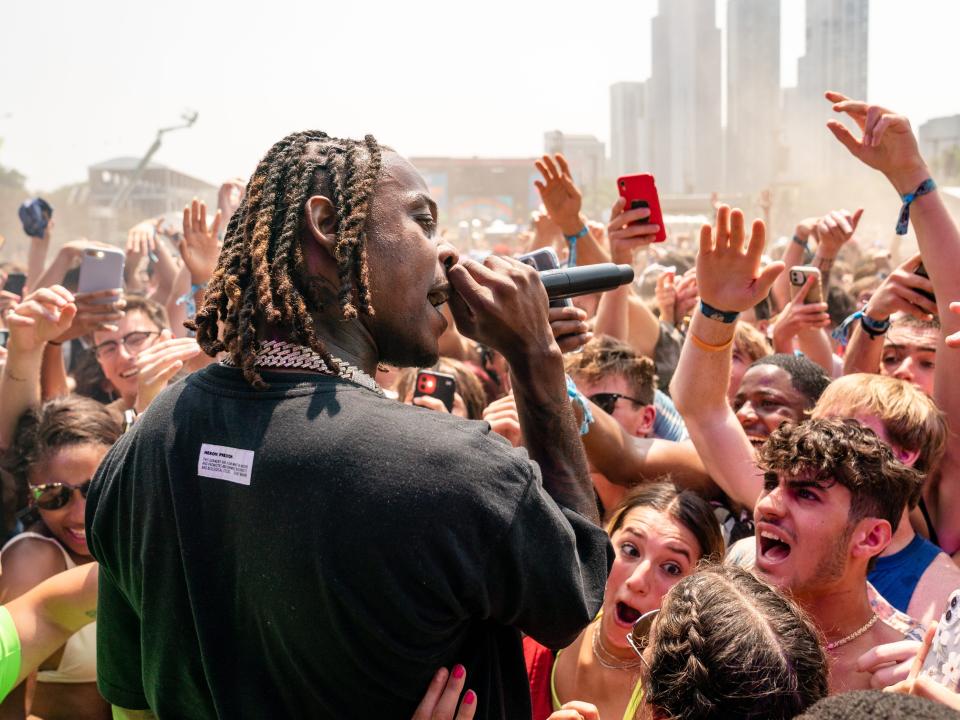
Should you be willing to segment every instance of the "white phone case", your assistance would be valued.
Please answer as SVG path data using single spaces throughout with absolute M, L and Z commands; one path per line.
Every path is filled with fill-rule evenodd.
M 956 692 L 960 689 L 960 589 L 950 594 L 945 611 L 940 619 L 930 648 L 921 671 L 933 680 Z
M 115 248 L 89 248 L 84 251 L 80 269 L 77 293 L 86 293 L 119 288 L 123 289 L 124 252 Z M 110 298 L 106 298 L 101 301 L 105 304 L 110 302 Z

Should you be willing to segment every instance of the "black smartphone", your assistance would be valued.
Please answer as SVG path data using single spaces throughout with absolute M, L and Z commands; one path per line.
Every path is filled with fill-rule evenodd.
M 27 277 L 24 273 L 15 272 L 8 275 L 3 286 L 3 290 L 18 295 L 22 296 Z
M 456 389 L 456 380 L 454 376 L 429 370 L 420 370 L 417 375 L 414 393 L 414 397 L 428 396 L 436 398 L 442 401 L 449 412 L 453 411 L 454 396 Z
M 8 343 L 9 337 L 9 330 L 5 329 L 0 330 L 0 347 L 6 348 Z
M 936 304 L 936 298 L 933 293 L 919 289 L 915 289 L 916 292 Z M 914 272 L 918 275 L 927 279 L 930 279 L 922 261 Z

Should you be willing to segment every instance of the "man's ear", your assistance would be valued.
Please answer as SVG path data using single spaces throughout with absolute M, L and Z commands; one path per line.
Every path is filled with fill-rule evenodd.
M 335 258 L 335 248 L 336 240 L 335 236 L 337 217 L 333 204 L 327 197 L 320 195 L 313 195 L 306 202 L 304 207 L 307 236 L 318 244 L 331 258 Z
M 895 455 L 900 462 L 909 467 L 913 467 L 919 457 L 920 451 L 918 450 L 907 450 L 894 445 L 891 446 L 891 447 Z
M 648 437 L 652 434 L 656 416 L 656 410 L 655 406 L 651 404 L 643 407 L 640 417 L 640 421 L 635 429 L 634 435 L 637 437 Z
M 892 538 L 892 529 L 890 523 L 886 520 L 875 518 L 865 518 L 857 524 L 851 537 L 850 551 L 853 556 L 867 560 L 882 553 L 889 544 Z

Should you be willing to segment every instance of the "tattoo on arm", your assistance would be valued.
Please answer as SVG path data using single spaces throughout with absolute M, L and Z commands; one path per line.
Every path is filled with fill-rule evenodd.
M 822 257 L 818 255 L 814 261 L 814 265 L 821 271 L 822 287 L 825 294 L 829 286 L 831 270 L 835 262 L 835 258 Z

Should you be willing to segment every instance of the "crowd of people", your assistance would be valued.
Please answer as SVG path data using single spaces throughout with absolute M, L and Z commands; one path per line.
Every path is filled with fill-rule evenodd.
M 960 711 L 960 648 L 953 637 L 960 586 L 960 324 L 960 230 L 942 201 L 905 116 L 828 92 L 833 111 L 852 118 L 860 133 L 833 119 L 827 126 L 852 157 L 886 176 L 900 200 L 899 234 L 913 227 L 920 252 L 905 260 L 867 250 L 872 239 L 858 235 L 862 210 L 824 209 L 822 216 L 798 219 L 792 239 L 774 243 L 763 222 L 720 204 L 693 252 L 657 237 L 648 209 L 617 200 L 605 224 L 583 214 L 581 196 L 562 154 L 537 161 L 541 207 L 514 256 L 548 248 L 567 265 L 631 264 L 639 280 L 607 292 L 550 304 L 535 269 L 509 255 L 474 256 L 453 246 L 437 224 L 437 206 L 413 166 L 373 138 L 342 140 L 314 130 L 290 135 L 271 147 L 249 180 L 224 182 L 213 217 L 195 200 L 175 227 L 164 217 L 146 219 L 128 231 L 122 287 L 80 292 L 78 275 L 83 255 L 109 245 L 74 239 L 51 253 L 54 220 L 30 240 L 27 267 L 4 264 L 0 276 L 27 275 L 22 292 L 0 291 L 0 318 L 7 342 L 0 352 L 0 458 L 5 542 L 0 558 L 0 718 L 412 717 L 418 720 L 531 717 L 538 720 L 893 717 L 946 718 Z M 446 400 L 435 392 L 439 380 L 454 388 Z

